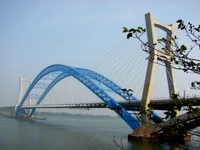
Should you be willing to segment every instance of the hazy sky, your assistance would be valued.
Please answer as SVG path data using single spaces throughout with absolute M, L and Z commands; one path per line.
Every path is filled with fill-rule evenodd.
M 200 4 L 200 0 L 151 0 L 106 0 L 97 1 L 87 0 L 4 0 L 0 0 L 0 68 L 1 72 L 0 77 L 0 106 L 5 105 L 14 105 L 19 91 L 19 76 L 26 78 L 33 78 L 44 68 L 52 64 L 62 64 L 86 68 L 97 61 L 107 53 L 116 45 L 126 37 L 122 32 L 122 26 L 133 27 L 141 25 L 144 21 L 144 14 L 148 12 L 152 12 L 156 19 L 166 24 L 175 23 L 176 20 L 180 18 L 187 21 L 190 21 L 195 24 L 199 24 L 200 20 L 199 16 L 200 12 L 199 8 Z

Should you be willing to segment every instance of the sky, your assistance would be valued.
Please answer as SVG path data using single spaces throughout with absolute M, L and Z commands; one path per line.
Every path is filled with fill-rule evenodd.
M 28 78 L 26 79 L 34 78 L 41 70 L 50 65 L 55 64 L 62 64 L 84 68 L 87 68 L 100 59 L 112 49 L 116 45 L 126 38 L 121 29 L 125 26 L 129 28 L 139 26 L 144 23 L 144 14 L 151 12 L 158 21 L 168 24 L 174 23 L 180 18 L 186 21 L 190 21 L 195 24 L 199 24 L 200 18 L 199 19 L 200 9 L 199 10 L 200 0 L 170 0 L 166 1 L 162 0 L 155 0 L 151 1 L 147 0 L 102 0 L 100 1 L 84 0 L 14 0 L 0 0 L 0 68 L 1 72 L 0 77 L 0 106 L 13 105 L 15 104 L 19 91 L 19 77 Z

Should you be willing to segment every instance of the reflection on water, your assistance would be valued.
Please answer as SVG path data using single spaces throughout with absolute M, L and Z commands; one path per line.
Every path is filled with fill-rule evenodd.
M 23 150 L 27 149 L 32 150 L 41 149 L 55 150 L 53 149 L 62 150 L 80 150 L 84 149 L 91 150 L 108 150 L 125 149 L 130 150 L 135 149 L 143 150 L 164 149 L 169 149 L 173 148 L 166 145 L 167 144 L 151 143 L 129 142 L 127 139 L 127 135 L 132 132 L 130 128 L 119 118 L 115 117 L 103 117 L 81 116 L 70 116 L 66 117 L 60 116 L 48 116 L 48 119 L 44 121 L 38 120 L 32 120 L 34 121 L 20 119 L 16 119 L 4 117 L 0 119 L 0 149 L 3 150 L 17 150 L 15 149 Z

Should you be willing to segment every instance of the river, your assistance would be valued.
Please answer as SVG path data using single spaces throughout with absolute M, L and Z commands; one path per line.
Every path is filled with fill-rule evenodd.
M 99 116 L 77 115 L 55 115 L 51 116 L 49 115 L 46 120 L 31 120 L 2 117 L 0 119 L 0 150 L 116 150 L 120 149 L 129 150 L 137 150 L 172 149 L 175 147 L 167 146 L 167 144 L 155 143 L 128 142 L 127 135 L 132 132 L 130 128 L 118 117 Z M 187 145 L 191 145 L 192 142 L 190 142 L 183 145 L 183 146 Z M 193 149 L 191 146 L 188 149 Z

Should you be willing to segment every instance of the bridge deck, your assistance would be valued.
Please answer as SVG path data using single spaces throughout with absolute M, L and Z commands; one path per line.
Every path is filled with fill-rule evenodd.
M 172 100 L 151 100 L 149 105 L 151 106 L 151 109 L 158 110 L 168 110 L 176 105 L 181 106 L 188 106 L 188 104 L 192 104 L 194 106 L 200 106 L 200 98 L 191 98 L 184 101 L 183 101 L 179 104 L 176 103 Z M 22 106 L 23 109 L 41 108 L 108 108 L 108 106 L 104 103 L 83 103 L 79 104 L 44 104 L 36 105 L 26 106 Z M 140 106 L 141 108 L 140 101 L 132 101 L 130 102 L 119 102 L 119 104 L 127 110 L 139 110 Z

